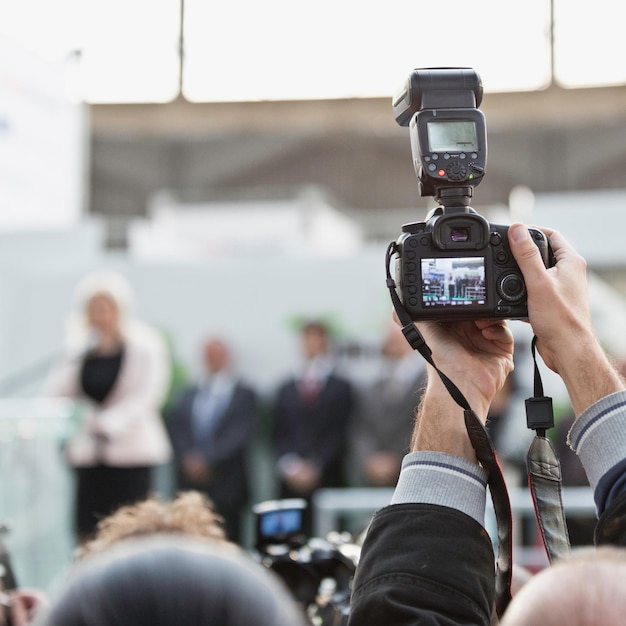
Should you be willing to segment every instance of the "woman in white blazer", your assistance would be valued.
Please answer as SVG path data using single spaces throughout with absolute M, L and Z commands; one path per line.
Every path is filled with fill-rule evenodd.
M 98 520 L 125 504 L 144 499 L 150 493 L 153 469 L 171 459 L 171 446 L 160 412 L 169 386 L 170 364 L 166 343 L 157 331 L 132 318 L 133 293 L 129 284 L 119 273 L 99 272 L 87 277 L 77 285 L 75 296 L 77 313 L 69 326 L 67 355 L 53 368 L 46 386 L 46 395 L 76 399 L 80 418 L 75 432 L 66 445 L 67 460 L 76 472 L 76 532 L 80 543 L 92 535 Z

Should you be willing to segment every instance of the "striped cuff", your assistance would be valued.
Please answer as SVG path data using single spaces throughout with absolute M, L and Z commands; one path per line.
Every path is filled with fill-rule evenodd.
M 456 509 L 468 515 L 484 526 L 486 498 L 487 473 L 479 466 L 466 459 L 441 452 L 427 451 L 418 451 L 406 455 L 403 461 L 401 473 L 392 499 L 391 504 L 412 503 L 434 504 Z
M 626 391 L 619 391 L 603 398 L 592 405 L 581 414 L 570 429 L 568 436 L 568 443 L 580 459 L 587 474 L 591 487 L 595 490 L 602 476 L 626 457 Z

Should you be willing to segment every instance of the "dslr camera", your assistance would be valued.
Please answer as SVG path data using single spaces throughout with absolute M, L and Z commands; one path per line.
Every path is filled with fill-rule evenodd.
M 508 226 L 490 223 L 470 206 L 473 190 L 484 177 L 487 159 L 486 124 L 484 114 L 477 108 L 482 101 L 483 89 L 479 75 L 471 68 L 425 68 L 414 69 L 393 101 L 393 111 L 398 125 L 409 126 L 413 161 L 421 196 L 433 196 L 440 205 L 428 214 L 426 221 L 405 224 L 393 248 L 395 259 L 395 285 L 399 298 L 413 320 L 463 320 L 497 318 L 527 319 L 525 281 L 508 245 Z M 531 237 L 540 250 L 546 268 L 555 263 L 547 236 L 537 229 L 530 229 Z
M 360 553 L 360 548 L 352 542 L 349 533 L 329 533 L 327 538 L 309 538 L 303 530 L 307 503 L 302 499 L 268 500 L 254 506 L 253 511 L 256 522 L 256 539 L 254 555 L 260 563 L 278 575 L 286 585 L 294 598 L 298 602 L 310 623 L 317 626 L 344 626 L 348 622 L 351 584 Z

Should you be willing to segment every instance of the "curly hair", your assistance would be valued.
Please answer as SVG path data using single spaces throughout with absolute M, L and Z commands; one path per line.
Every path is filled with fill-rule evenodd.
M 223 528 L 223 519 L 215 510 L 212 501 L 202 493 L 195 491 L 185 491 L 177 494 L 175 498 L 169 501 L 153 496 L 134 504 L 123 506 L 113 513 L 99 522 L 95 537 L 77 548 L 76 557 L 81 559 L 89 555 L 103 552 L 111 546 L 127 538 L 158 534 L 174 534 L 211 539 L 222 544 L 229 544 Z

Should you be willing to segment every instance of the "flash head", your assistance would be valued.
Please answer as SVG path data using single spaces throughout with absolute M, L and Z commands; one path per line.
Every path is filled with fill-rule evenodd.
M 413 70 L 393 99 L 392 103 L 395 119 L 400 126 L 408 126 L 414 114 L 425 109 L 452 108 L 476 108 L 481 104 L 483 95 L 483 87 L 481 79 L 477 72 L 471 68 L 425 68 Z

